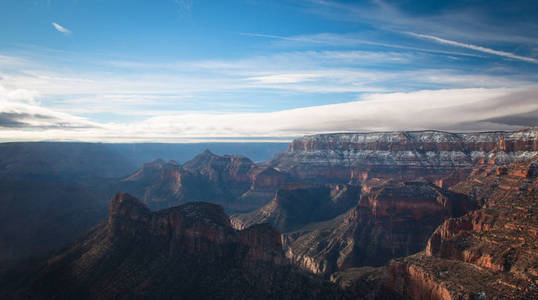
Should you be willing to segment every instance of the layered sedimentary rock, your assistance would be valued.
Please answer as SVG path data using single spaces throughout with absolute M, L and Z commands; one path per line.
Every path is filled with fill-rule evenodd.
M 190 201 L 206 201 L 220 204 L 228 211 L 232 212 L 253 210 L 270 201 L 274 193 L 283 182 L 287 179 L 287 175 L 272 168 L 258 165 L 245 157 L 232 155 L 218 156 L 207 150 L 181 166 L 174 161 L 166 162 L 159 160 L 146 164 L 136 172 L 122 181 L 118 189 L 127 191 L 141 198 L 151 209 L 159 209 L 171 207 Z
M 387 285 L 402 294 L 413 298 L 428 297 L 432 299 L 470 299 L 474 298 L 489 299 L 538 299 L 538 209 L 538 180 L 536 176 L 538 162 L 536 158 L 502 168 L 486 166 L 477 169 L 469 180 L 454 186 L 453 190 L 466 193 L 484 205 L 481 209 L 469 213 L 459 218 L 451 218 L 445 221 L 432 235 L 424 252 L 413 256 L 393 261 L 388 266 L 388 276 Z
M 69 248 L 44 262 L 37 271 L 28 274 L 19 284 L 2 285 L 11 289 L 0 289 L 0 295 L 11 298 L 30 299 L 175 299 L 244 299 L 339 298 L 337 291 L 330 285 L 303 273 L 287 263 L 282 252 L 279 233 L 267 225 L 258 225 L 239 231 L 232 229 L 228 218 L 220 206 L 208 203 L 190 203 L 153 213 L 142 203 L 127 194 L 120 193 L 111 200 L 109 218 Z
M 272 161 L 270 165 L 276 168 L 290 173 L 293 177 L 306 180 L 342 182 L 346 182 L 352 179 L 361 181 L 370 178 L 387 178 L 404 181 L 423 179 L 429 182 L 436 182 L 445 187 L 452 185 L 465 178 L 477 164 L 492 161 L 499 166 L 528 159 L 538 153 L 538 128 L 530 128 L 515 132 L 491 132 L 458 134 L 438 131 L 326 134 L 309 136 L 294 140 L 287 151 Z
M 233 216 L 232 221 L 235 228 L 244 228 L 254 224 L 269 223 L 282 232 L 290 232 L 306 225 L 310 223 L 323 221 L 331 219 L 345 212 L 354 206 L 360 197 L 361 189 L 360 185 L 334 184 L 303 184 L 295 183 L 283 185 L 276 193 L 272 201 L 260 208 L 250 213 L 237 215 Z
M 363 192 L 356 206 L 347 213 L 330 221 L 317 224 L 312 224 L 285 235 L 286 255 L 295 263 L 305 269 L 317 274 L 327 274 L 347 268 L 366 265 L 377 266 L 384 264 L 391 258 L 405 256 L 423 250 L 432 231 L 447 218 L 462 215 L 475 206 L 466 196 L 444 190 L 432 184 L 421 183 L 375 182 L 370 186 L 366 182 L 363 187 Z

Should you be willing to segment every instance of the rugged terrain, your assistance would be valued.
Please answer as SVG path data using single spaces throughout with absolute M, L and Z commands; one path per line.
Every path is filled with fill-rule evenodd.
M 446 191 L 432 184 L 389 182 L 376 187 L 369 187 L 366 182 L 363 186 L 363 192 L 353 208 L 339 218 L 317 226 L 311 224 L 285 235 L 285 244 L 287 251 L 287 256 L 298 265 L 317 274 L 328 274 L 345 268 L 368 265 L 377 266 L 384 264 L 391 258 L 405 256 L 422 250 L 432 232 L 447 218 L 461 215 L 473 208 L 473 204 L 466 196 Z
M 2 208 L 0 212 L 0 270 L 7 264 L 35 257 L 41 257 L 69 243 L 106 218 L 109 198 L 119 191 L 123 191 L 121 179 L 136 171 L 142 163 L 159 157 L 176 159 L 181 162 L 185 162 L 208 147 L 219 153 L 243 153 L 256 160 L 268 160 L 277 152 L 285 149 L 282 143 L 210 143 L 188 144 L 123 144 L 35 142 L 31 143 L 0 143 L 0 204 Z M 272 196 L 264 187 L 272 183 L 267 181 L 267 171 L 256 177 L 255 189 L 245 195 L 253 199 L 264 197 L 269 201 Z M 173 179 L 174 168 L 166 168 L 168 174 L 164 176 L 164 182 L 153 189 L 157 199 L 164 197 L 175 188 Z M 133 189 L 143 199 L 146 186 L 130 186 L 128 190 Z M 159 178 L 151 175 L 146 180 L 153 184 Z M 202 191 L 208 185 L 201 185 Z M 193 194 L 199 188 L 194 186 Z
M 302 197 L 281 197 L 288 194 L 283 185 L 269 204 L 251 213 L 234 216 L 233 223 L 238 226 L 260 222 L 268 222 L 284 231 L 284 246 L 288 258 L 298 266 L 313 273 L 332 276 L 334 281 L 352 288 L 370 286 L 381 292 L 368 294 L 362 292 L 355 295 L 374 297 L 395 292 L 403 297 L 430 299 L 453 299 L 486 295 L 503 295 L 515 299 L 536 291 L 536 199 L 536 158 L 538 154 L 538 138 L 536 127 L 515 132 L 501 132 L 458 134 L 439 132 L 411 132 L 372 134 L 341 134 L 310 136 L 294 141 L 288 151 L 270 162 L 276 169 L 287 172 L 295 181 L 318 182 L 349 182 L 340 186 L 360 186 L 351 210 L 336 216 L 318 200 L 326 198 L 322 192 L 308 189 L 308 184 L 303 183 Z M 332 218 L 309 220 L 310 211 L 326 210 Z M 289 199 L 296 199 L 291 203 L 308 203 L 301 198 L 315 198 L 310 206 L 298 204 L 303 210 L 289 203 Z M 399 258 L 380 268 L 356 269 L 361 266 L 382 266 L 393 258 Z M 472 278 L 466 278 L 465 273 L 478 274 Z
M 435 131 L 310 135 L 295 140 L 286 152 L 264 165 L 239 155 L 217 155 L 207 150 L 186 162 L 155 160 L 120 180 L 93 180 L 81 187 L 78 175 L 59 188 L 56 181 L 33 181 L 36 189 L 25 189 L 26 175 L 12 177 L 19 185 L 15 194 L 7 174 L 1 186 L 9 201 L 2 220 L 6 233 L 0 244 L 0 260 L 11 259 L 17 254 L 28 256 L 38 250 L 35 244 L 54 249 L 54 232 L 59 232 L 58 240 L 65 244 L 77 234 L 106 216 L 105 193 L 130 192 L 142 202 L 121 193 L 112 204 L 108 221 L 96 227 L 84 238 L 43 265 L 31 276 L 22 268 L 19 273 L 0 273 L 0 281 L 9 283 L 9 291 L 17 290 L 17 297 L 41 295 L 96 298 L 106 295 L 132 295 L 172 297 L 153 290 L 153 286 L 164 289 L 168 277 L 193 289 L 176 291 L 188 294 L 215 280 L 216 284 L 204 297 L 233 296 L 237 298 L 292 297 L 320 297 L 336 292 L 320 278 L 330 279 L 355 297 L 370 299 L 488 299 L 503 296 L 509 299 L 537 299 L 537 183 L 538 131 L 536 127 L 513 132 L 495 132 L 458 134 Z M 35 218 L 44 219 L 44 235 L 34 227 L 16 227 L 25 220 L 39 224 Z M 16 232 L 22 229 L 35 243 L 19 243 Z M 197 239 L 179 229 L 196 227 L 196 233 L 210 238 Z M 119 279 L 108 265 L 120 270 L 117 276 L 133 278 L 131 283 Z M 184 204 L 191 201 L 206 201 L 221 205 L 203 204 Z M 58 200 L 35 202 L 41 195 Z M 194 269 L 196 282 L 185 276 Z M 63 286 L 56 278 L 61 278 L 74 288 Z M 307 276 L 296 268 L 321 276 Z M 229 220 L 222 211 L 236 214 Z M 47 207 L 51 210 L 50 217 L 44 218 Z M 28 217 L 21 218 L 21 211 L 28 211 Z M 149 258 L 143 255 L 147 252 L 156 254 Z M 171 271 L 172 267 L 182 271 L 177 274 Z M 274 290 L 283 285 L 282 294 Z M 113 205 L 124 201 L 130 205 Z M 50 224 L 58 224 L 52 231 Z
M 15 299 L 137 299 L 245 299 L 302 299 L 311 298 L 318 299 L 339 298 L 338 290 L 329 284 L 304 273 L 287 263 L 282 250 L 279 233 L 267 225 L 256 225 L 240 231 L 233 230 L 226 214 L 220 206 L 204 202 L 190 203 L 153 213 L 142 203 L 128 194 L 120 193 L 111 200 L 109 216 L 107 220 L 90 231 L 88 235 L 55 256 L 43 262 L 37 270 L 17 280 L 13 279 L 4 284 L 3 296 Z
M 470 179 L 457 185 L 452 189 L 464 192 L 477 198 L 483 205 L 481 209 L 469 213 L 462 217 L 448 220 L 434 232 L 429 241 L 425 252 L 417 256 L 395 261 L 389 265 L 393 280 L 388 283 L 399 292 L 416 298 L 423 293 L 438 293 L 437 298 L 448 299 L 462 296 L 483 294 L 489 298 L 502 297 L 513 299 L 538 299 L 538 203 L 537 199 L 538 183 L 538 162 L 536 158 L 529 161 L 495 169 L 485 168 L 477 169 Z M 416 276 L 428 276 L 431 284 L 426 290 L 415 287 Z
M 293 177 L 313 181 L 346 182 L 350 180 L 362 181 L 371 178 L 384 178 L 402 181 L 424 180 L 428 182 L 437 182 L 444 187 L 448 187 L 465 178 L 474 169 L 475 165 L 490 160 L 502 165 L 525 160 L 535 155 L 538 148 L 537 135 L 538 129 L 534 127 L 515 132 L 488 132 L 459 134 L 439 131 L 421 131 L 366 133 L 327 134 L 308 136 L 294 140 L 288 150 L 273 160 L 270 165 L 280 170 L 290 173 Z
M 269 223 L 284 233 L 284 243 L 287 257 L 301 267 L 313 273 L 326 275 L 345 268 L 364 265 L 377 266 L 384 264 L 391 258 L 405 256 L 423 250 L 429 237 L 446 218 L 463 215 L 477 205 L 465 195 L 448 191 L 429 183 L 406 183 L 383 180 L 369 180 L 360 185 L 354 184 L 290 184 L 282 186 L 270 203 L 250 213 L 234 215 L 231 221 L 237 229 L 259 223 Z
M 332 275 L 332 280 L 358 295 L 365 295 L 361 288 L 367 285 L 375 287 L 375 292 L 369 297 L 382 299 L 386 293 L 396 292 L 399 296 L 417 299 L 538 299 L 538 223 L 537 178 L 538 160 L 534 158 L 528 161 L 499 168 L 492 165 L 481 166 L 473 171 L 473 175 L 467 180 L 456 185 L 452 189 L 476 198 L 483 205 L 480 209 L 472 211 L 459 218 L 450 218 L 437 228 L 429 239 L 425 250 L 413 255 L 393 260 L 381 268 L 353 268 Z
M 218 156 L 206 150 L 191 160 L 181 165 L 174 161 L 165 162 L 160 159 L 146 164 L 135 173 L 122 180 L 117 189 L 131 193 L 144 201 L 151 209 L 159 209 L 171 207 L 190 201 L 206 201 L 216 203 L 223 206 L 227 212 L 236 212 L 253 210 L 268 202 L 281 184 L 285 182 L 287 175 L 272 168 L 256 164 L 246 157 L 237 155 L 230 155 Z
M 361 193 L 361 187 L 358 185 L 336 184 L 325 184 L 294 183 L 283 185 L 275 194 L 273 200 L 261 208 L 249 213 L 236 215 L 232 218 L 235 228 L 245 228 L 254 224 L 269 223 L 282 232 L 290 232 L 313 222 L 317 222 L 329 220 L 345 212 L 354 206 L 359 198 Z

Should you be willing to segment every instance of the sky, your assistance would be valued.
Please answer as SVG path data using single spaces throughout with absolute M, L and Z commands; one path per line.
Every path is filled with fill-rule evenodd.
M 290 1 L 232 0 L 225 1 L 171 0 L 150 1 L 124 0 L 2 0 L 0 4 L 0 141 L 170 142 L 237 141 L 286 141 L 303 135 L 321 133 L 435 129 L 456 132 L 502 130 L 512 130 L 538 125 L 538 1 L 457 0 L 447 1 L 374 0 L 369 1 L 303 0 Z

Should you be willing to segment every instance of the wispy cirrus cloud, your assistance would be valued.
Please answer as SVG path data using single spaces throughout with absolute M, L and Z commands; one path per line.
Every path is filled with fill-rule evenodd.
M 383 42 L 368 40 L 361 38 L 356 34 L 345 34 L 321 33 L 309 35 L 287 36 L 282 36 L 269 34 L 255 33 L 240 33 L 241 35 L 254 37 L 265 38 L 284 41 L 286 42 L 285 46 L 310 45 L 335 46 L 355 47 L 362 45 L 375 46 L 385 48 L 410 51 L 414 51 L 437 54 L 444 55 L 452 55 L 461 56 L 478 57 L 478 55 L 468 53 L 435 49 L 430 49 L 423 47 L 416 47 L 392 43 Z
M 538 76 L 526 74 L 488 73 L 483 70 L 479 73 L 468 73 L 437 64 L 435 69 L 425 68 L 409 68 L 408 65 L 420 65 L 424 58 L 411 53 L 364 51 L 308 51 L 287 52 L 236 59 L 164 62 L 140 61 L 94 61 L 96 69 L 105 68 L 114 72 L 74 71 L 67 67 L 59 71 L 38 64 L 31 59 L 2 55 L 0 59 L 17 62 L 13 70 L 0 70 L 0 83 L 10 89 L 10 93 L 34 91 L 39 93 L 39 97 L 34 95 L 32 99 L 42 101 L 44 106 L 64 112 L 101 120 L 100 113 L 112 116 L 139 115 L 139 119 L 159 115 L 164 111 L 213 111 L 217 109 L 228 111 L 274 110 L 270 104 L 279 101 L 287 108 L 310 106 L 321 102 L 313 103 L 308 100 L 317 97 L 331 97 L 331 103 L 351 101 L 358 93 L 387 93 L 420 89 L 485 88 L 514 87 L 525 86 L 538 81 Z M 303 102 L 297 104 L 292 101 L 298 98 Z M 377 65 L 384 67 L 379 69 L 370 67 Z
M 429 34 L 435 35 L 442 33 L 451 39 L 480 41 L 485 42 L 510 43 L 538 45 L 538 39 L 535 33 L 538 26 L 532 14 L 533 9 L 525 10 L 526 4 L 517 1 L 513 2 L 491 1 L 491 5 L 483 5 L 478 0 L 475 4 L 471 2 L 464 6 L 456 5 L 452 9 L 448 8 L 438 10 L 428 14 L 409 13 L 404 2 L 399 5 L 394 1 L 377 0 L 361 1 L 313 0 L 306 0 L 308 11 L 314 14 L 341 21 L 368 24 L 376 28 L 388 31 L 401 32 L 409 31 L 416 32 L 427 30 Z M 513 12 L 519 13 L 517 18 L 492 18 L 488 12 L 492 10 L 506 13 Z M 531 16 L 524 17 L 524 12 L 529 12 Z M 446 6 L 440 2 L 438 7 Z M 407 8 L 416 6 L 407 5 Z
M 462 73 L 452 69 L 375 70 L 362 68 L 361 64 L 373 60 L 385 64 L 392 59 L 398 67 L 403 62 L 415 62 L 417 57 L 392 53 L 376 54 L 372 51 L 294 51 L 290 52 L 235 60 L 187 61 L 170 64 L 169 72 L 163 72 L 161 63 L 124 61 L 117 63 L 101 62 L 108 66 L 122 69 L 122 76 L 89 72 L 71 72 L 66 67 L 60 72 L 50 69 L 34 69 L 36 64 L 30 60 L 3 55 L 4 60 L 17 62 L 17 72 L 0 71 L 0 140 L 71 140 L 116 142 L 139 141 L 183 142 L 229 138 L 255 138 L 266 140 L 277 138 L 291 138 L 305 134 L 321 132 L 418 129 L 477 130 L 513 129 L 534 124 L 538 113 L 536 77 Z M 276 101 L 285 94 L 296 94 L 308 97 L 329 93 L 364 93 L 358 96 L 353 94 L 338 104 L 315 106 L 308 102 L 300 108 L 263 112 L 235 107 L 215 109 L 223 95 L 228 93 L 234 98 L 250 90 Z M 112 119 L 91 119 L 92 114 L 116 114 Z M 406 87 L 409 78 L 426 88 L 413 87 L 413 92 Z M 438 86 L 442 90 L 433 90 L 431 86 Z M 246 104 L 257 104 L 251 100 Z
M 53 27 L 58 31 L 65 34 L 71 34 L 71 31 L 68 29 L 54 22 L 52 22 Z
M 408 34 L 416 37 L 431 40 L 443 44 L 451 45 L 452 46 L 470 49 L 481 52 L 495 55 L 517 60 L 538 64 L 538 59 L 530 57 L 521 56 L 508 52 L 496 50 L 476 45 L 458 42 L 456 41 L 444 39 L 439 37 L 430 35 L 422 34 L 411 32 L 405 32 Z

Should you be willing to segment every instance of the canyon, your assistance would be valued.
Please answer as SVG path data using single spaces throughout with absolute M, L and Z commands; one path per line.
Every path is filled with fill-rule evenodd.
M 463 271 L 457 272 L 445 272 L 446 281 L 451 281 L 465 273 L 465 269 L 479 269 L 480 276 L 469 278 L 457 288 L 448 288 L 447 293 L 454 297 L 459 294 L 483 294 L 489 297 L 501 295 L 507 298 L 520 299 L 538 297 L 538 246 L 536 242 L 538 237 L 538 204 L 536 200 L 536 193 L 538 186 L 537 173 L 538 161 L 536 158 L 526 162 L 513 164 L 497 171 L 480 170 L 468 180 L 457 185 L 452 188 L 474 196 L 483 204 L 481 209 L 471 212 L 460 218 L 450 219 L 444 222 L 434 233 L 429 240 L 423 255 L 436 262 L 437 266 L 450 264 L 453 269 L 456 264 Z M 425 267 L 425 272 L 432 274 L 431 269 Z M 403 264 L 408 264 L 404 259 Z
M 446 218 L 461 216 L 475 206 L 466 196 L 445 191 L 431 184 L 391 182 L 374 189 L 367 193 L 362 194 L 355 206 L 337 220 L 330 221 L 320 227 L 309 224 L 304 228 L 285 234 L 285 247 L 289 258 L 298 265 L 316 274 L 328 275 L 336 271 L 351 267 L 366 266 L 378 266 L 387 263 L 391 258 L 409 255 L 417 252 L 423 249 L 430 235 Z
M 332 275 L 332 281 L 355 291 L 356 295 L 366 295 L 359 289 L 367 284 L 375 287 L 375 291 L 370 293 L 370 297 L 381 299 L 388 291 L 413 299 L 536 299 L 538 295 L 538 246 L 536 242 L 538 229 L 537 174 L 538 161 L 535 157 L 529 160 L 494 169 L 491 164 L 475 168 L 468 179 L 455 185 L 451 189 L 469 195 L 482 204 L 479 209 L 471 211 L 460 217 L 447 219 L 431 235 L 424 250 L 412 255 L 392 260 L 385 266 L 377 268 L 351 268 Z
M 170 298 L 171 294 L 156 294 L 158 289 L 166 289 L 164 274 L 183 282 L 176 292 L 189 294 L 218 277 L 217 284 L 202 296 L 229 295 L 238 298 L 324 298 L 409 299 L 533 299 L 538 297 L 537 245 L 538 219 L 537 215 L 538 127 L 511 132 L 454 133 L 436 131 L 365 133 L 342 133 L 307 136 L 294 140 L 287 150 L 266 163 L 257 163 L 241 155 L 217 155 L 208 150 L 183 163 L 158 159 L 144 164 L 140 169 L 99 186 L 99 200 L 88 200 L 96 210 L 113 195 L 107 219 L 69 247 L 41 262 L 33 277 L 22 271 L 0 275 L 0 283 L 6 282 L 6 292 L 23 299 L 34 290 L 49 296 L 96 298 L 118 297 L 123 295 Z M 123 276 L 134 276 L 132 282 L 124 282 L 110 269 L 99 267 L 109 263 Z M 170 267 L 188 273 L 187 269 L 198 269 L 192 280 L 172 272 Z M 102 209 L 92 220 L 97 223 L 106 217 L 108 211 Z M 57 278 L 70 282 L 73 288 L 65 288 Z M 284 287 L 280 295 L 275 294 L 276 285 Z M 250 293 L 244 292 L 246 285 L 255 287 Z M 188 257 L 191 264 L 178 257 Z
M 339 298 L 338 290 L 329 284 L 300 271 L 285 261 L 281 245 L 279 233 L 267 225 L 256 225 L 241 231 L 234 230 L 222 208 L 218 205 L 201 202 L 193 202 L 165 210 L 153 212 L 137 199 L 125 193 L 119 193 L 111 199 L 108 219 L 90 231 L 86 236 L 55 256 L 42 263 L 32 275 L 15 284 L 10 293 L 4 294 L 3 298 L 32 299 L 169 299 L 182 298 L 195 299 L 310 298 Z

